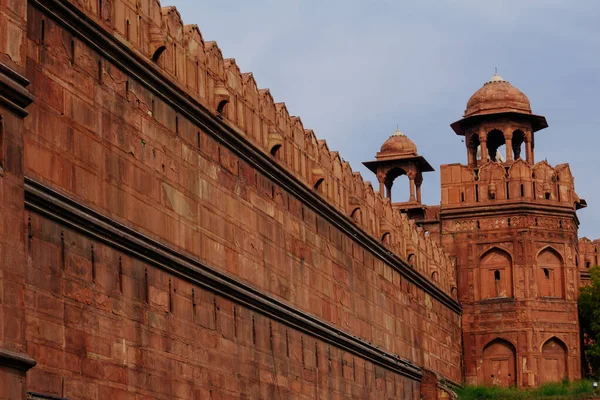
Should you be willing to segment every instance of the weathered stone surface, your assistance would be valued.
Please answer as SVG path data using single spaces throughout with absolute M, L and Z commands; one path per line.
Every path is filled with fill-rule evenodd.
M 452 293 L 455 284 L 454 266 L 438 245 L 404 215 L 400 214 L 334 152 L 264 90 L 259 90 L 251 74 L 242 74 L 234 60 L 224 60 L 215 42 L 204 42 L 197 27 L 184 25 L 176 8 L 162 8 L 155 0 L 143 6 L 122 0 L 97 2 L 40 0 L 26 5 L 27 23 L 21 20 L 22 39 L 0 49 L 10 57 L 20 45 L 21 70 L 30 81 L 34 102 L 26 109 L 30 115 L 14 124 L 3 114 L 3 122 L 14 134 L 2 163 L 7 172 L 0 180 L 3 190 L 3 226 L 14 226 L 11 232 L 2 231 L 2 241 L 18 244 L 2 250 L 3 346 L 23 350 L 38 363 L 28 375 L 27 391 L 66 398 L 311 398 L 328 395 L 340 398 L 420 398 L 421 379 L 365 358 L 330 339 L 324 340 L 240 302 L 235 302 L 144 258 L 146 253 L 101 241 L 90 232 L 78 230 L 44 212 L 59 212 L 45 199 L 39 208 L 24 205 L 23 182 L 25 178 L 55 190 L 112 222 L 121 224 L 267 296 L 313 318 L 418 371 L 430 370 L 423 394 L 432 399 L 441 379 L 460 382 L 460 311 Z M 124 68 L 125 58 L 108 57 L 109 35 L 126 44 L 145 69 L 170 86 L 159 90 L 136 66 Z M 69 20 L 65 25 L 43 11 L 45 5 L 62 17 L 62 7 L 83 9 L 100 33 L 89 31 L 83 21 Z M 191 114 L 182 99 L 196 107 Z M 249 154 L 240 154 L 240 142 Z
M 0 399 L 24 398 L 25 389 L 42 395 L 81 399 L 206 398 L 450 398 L 452 382 L 516 384 L 528 386 L 563 377 L 579 378 L 579 343 L 575 301 L 581 275 L 584 281 L 588 264 L 597 264 L 595 243 L 577 239 L 576 205 L 584 205 L 576 195 L 568 165 L 534 164 L 533 133 L 546 126 L 545 118 L 533 115 L 525 95 L 497 77 L 471 99 L 464 119 L 452 125 L 456 132 L 467 136 L 468 165 L 442 165 L 441 206 L 429 207 L 420 204 L 421 173 L 431 168 L 406 138 L 398 136 L 381 149 L 410 175 L 411 197 L 407 203 L 393 205 L 292 115 L 232 59 L 224 59 L 216 42 L 205 42 L 197 26 L 184 24 L 177 10 L 154 1 L 105 0 L 33 0 L 0 3 L 0 61 L 25 78 L 14 78 L 21 88 L 12 107 L 0 109 L 0 216 L 0 350 L 22 352 L 37 362 L 25 382 L 23 369 L 0 370 Z M 73 201 L 73 209 L 32 191 L 38 183 Z M 197 277 L 205 270 L 227 283 L 212 287 Z M 494 150 L 502 139 L 507 145 L 506 162 L 497 158 Z M 336 339 L 317 335 L 326 325 L 338 333 Z M 260 301 L 243 301 L 242 290 L 256 294 Z M 87 15 L 81 19 L 61 10 L 77 8 Z M 163 254 L 176 254 L 195 263 L 175 262 Z M 267 309 L 282 303 L 289 314 Z M 478 161 L 476 145 L 486 144 Z M 305 315 L 304 325 L 290 322 Z M 63 23 L 44 12 L 50 8 Z M 380 190 L 389 182 L 381 175 Z M 361 350 L 347 347 L 360 342 Z M 488 153 L 499 162 L 487 162 Z M 319 329 L 306 324 L 317 320 Z

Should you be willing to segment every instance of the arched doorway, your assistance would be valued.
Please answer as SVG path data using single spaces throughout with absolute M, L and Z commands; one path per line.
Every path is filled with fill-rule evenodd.
M 555 382 L 561 381 L 563 379 L 567 376 L 567 349 L 564 343 L 560 339 L 553 337 L 544 343 L 542 350 L 542 356 L 541 365 L 539 371 L 539 379 L 540 383 Z
M 483 355 L 483 365 L 484 381 L 485 385 L 493 385 L 507 387 L 516 385 L 516 354 L 514 346 L 510 343 L 502 339 L 495 339 L 484 348 Z

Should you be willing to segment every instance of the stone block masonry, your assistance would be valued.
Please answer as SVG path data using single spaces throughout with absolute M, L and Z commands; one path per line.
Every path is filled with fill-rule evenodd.
M 14 346 L 3 340 L 1 345 L 22 355 L 21 371 L 28 370 L 26 390 L 39 395 L 73 399 L 136 398 L 355 398 L 436 398 L 439 384 L 461 382 L 460 307 L 456 300 L 454 266 L 439 247 L 405 216 L 398 213 L 333 152 L 265 90 L 258 90 L 252 74 L 242 74 L 233 60 L 224 60 L 215 42 L 205 42 L 196 26 L 183 25 L 175 8 L 161 8 L 159 2 L 28 0 L 20 26 L 26 34 L 21 50 L 21 73 L 28 82 L 33 101 L 12 125 L 11 111 L 1 108 L 7 138 L 17 144 L 1 156 L 8 173 L 0 179 L 1 192 L 13 195 L 3 201 L 3 215 L 12 223 L 2 227 L 3 244 L 15 240 L 17 251 L 1 265 L 4 296 L 19 307 L 6 307 L 5 322 L 16 309 Z M 0 398 L 21 398 L 22 388 L 17 396 L 0 391 Z

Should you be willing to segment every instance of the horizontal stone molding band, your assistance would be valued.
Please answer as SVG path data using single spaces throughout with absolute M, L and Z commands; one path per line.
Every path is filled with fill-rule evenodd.
M 27 355 L 28 354 L 14 352 L 4 349 L 0 349 L 0 367 L 11 368 L 22 371 L 27 371 L 32 368 L 36 365 L 36 361 Z
M 376 239 L 361 229 L 349 218 L 335 208 L 277 163 L 253 145 L 245 138 L 162 74 L 162 72 L 147 59 L 134 51 L 114 37 L 67 0 L 30 0 L 30 3 L 70 31 L 79 39 L 107 60 L 138 81 L 181 114 L 266 177 L 296 198 L 342 232 L 348 235 L 367 250 L 397 271 L 410 282 L 416 285 L 442 304 L 458 315 L 462 312 L 460 303 L 412 268 L 407 262 L 391 252 Z
M 29 81 L 18 73 L 5 64 L 0 62 L 0 104 L 13 112 L 20 117 L 24 117 L 28 115 L 26 108 L 33 100 L 33 95 L 25 88 L 29 85 Z
M 557 216 L 561 216 L 572 220 L 579 226 L 579 220 L 572 208 L 541 204 L 519 202 L 515 203 L 508 202 L 507 204 L 483 204 L 478 206 L 466 207 L 445 207 L 440 211 L 440 215 L 446 219 L 455 218 L 459 218 L 469 216 L 476 212 L 478 216 L 485 217 L 501 215 L 505 215 L 510 212 L 514 212 L 518 215 L 525 214 L 545 216 L 550 213 Z
M 373 346 L 321 320 L 281 302 L 237 280 L 220 273 L 190 257 L 183 254 L 88 208 L 30 179 L 25 178 L 25 204 L 26 208 L 120 251 L 159 268 L 178 277 L 246 307 L 313 337 L 342 349 L 391 371 L 420 381 L 422 377 L 422 370 L 411 362 Z
M 28 391 L 26 400 L 69 400 L 67 399 L 62 397 L 58 397 L 49 395 L 42 394 L 34 392 L 29 392 Z

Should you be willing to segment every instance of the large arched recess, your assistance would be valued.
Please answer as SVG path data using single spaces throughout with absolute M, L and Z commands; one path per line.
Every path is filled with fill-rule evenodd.
M 484 384 L 487 386 L 495 385 L 505 387 L 515 386 L 517 381 L 516 378 L 516 353 L 515 348 L 510 342 L 499 338 L 492 341 L 486 345 L 483 351 L 483 362 Z
M 539 378 L 540 384 L 551 382 L 557 382 L 561 381 L 568 376 L 568 372 L 567 368 L 568 362 L 566 345 L 559 339 L 555 337 L 552 337 L 543 344 L 542 349 L 541 365 L 539 369 Z
M 537 260 L 537 279 L 538 292 L 540 297 L 547 297 L 564 298 L 564 276 L 563 258 L 556 250 L 551 247 L 546 247 L 538 253 Z
M 480 259 L 480 299 L 485 299 L 494 298 L 513 297 L 512 266 L 512 258 L 508 252 L 497 247 L 493 247 L 485 252 Z

